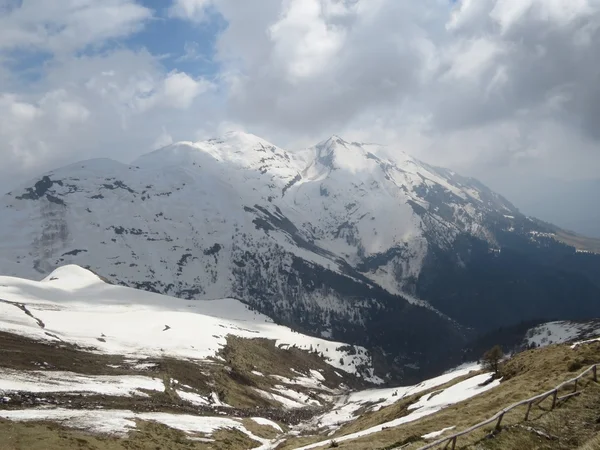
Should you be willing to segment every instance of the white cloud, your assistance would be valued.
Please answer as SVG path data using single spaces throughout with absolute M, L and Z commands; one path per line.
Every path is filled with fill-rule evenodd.
M 175 0 L 169 11 L 171 16 L 173 17 L 190 20 L 197 22 L 203 22 L 207 17 L 207 11 L 214 1 L 211 0 Z
M 87 108 L 80 104 L 78 100 L 72 99 L 70 94 L 65 89 L 59 89 L 46 93 L 40 101 L 40 107 L 45 115 L 51 116 L 58 126 L 65 129 L 74 124 L 85 122 L 90 117 L 90 112 Z
M 169 140 L 196 139 L 233 126 L 249 130 L 281 144 L 294 147 L 314 142 L 330 134 L 341 134 L 351 139 L 391 143 L 426 160 L 487 179 L 509 179 L 514 172 L 530 177 L 540 174 L 581 178 L 600 173 L 599 131 L 600 90 L 598 86 L 600 34 L 600 2 L 596 0 L 408 0 L 173 0 L 164 20 L 183 19 L 202 30 L 219 13 L 227 24 L 216 39 L 216 53 L 210 67 L 219 66 L 219 74 L 209 81 L 191 74 L 189 67 L 203 69 L 209 54 L 203 41 L 186 43 L 185 52 L 167 70 L 163 61 L 145 51 L 134 51 L 121 47 L 107 53 L 105 44 L 139 30 L 154 13 L 132 0 L 82 0 L 58 2 L 30 0 L 0 16 L 0 143 L 16 166 L 42 169 L 84 157 L 104 155 L 126 160 Z M 41 70 L 40 80 L 25 86 L 10 68 L 11 50 L 28 48 L 56 54 Z M 90 47 L 104 49 L 93 56 L 74 56 L 76 51 Z
M 140 66 L 133 65 L 121 66 L 117 63 L 130 56 L 130 52 L 118 52 L 113 54 L 108 58 L 94 58 L 93 63 L 104 61 L 111 69 L 94 74 L 84 82 L 86 88 L 111 104 L 125 120 L 132 115 L 146 112 L 152 109 L 165 108 L 185 109 L 189 108 L 197 97 L 212 88 L 212 83 L 202 78 L 195 79 L 183 72 L 174 71 L 166 74 L 160 71 L 152 56 L 145 52 L 134 56 Z
M 152 15 L 151 11 L 132 0 L 105 0 L 101 1 L 89 0 L 64 1 L 26 0 L 18 7 L 11 8 L 8 13 L 0 15 L 0 49 L 41 50 L 57 53 L 70 52 L 103 42 L 108 39 L 125 36 L 139 29 Z
M 503 33 L 509 32 L 511 28 L 528 21 L 549 21 L 555 24 L 564 26 L 581 17 L 584 17 L 594 12 L 594 8 L 593 3 L 596 3 L 595 7 L 597 10 L 598 4 L 593 0 L 571 0 L 567 1 L 563 0 L 498 0 L 489 15 L 501 26 Z
M 173 138 L 167 131 L 164 127 L 163 128 L 160 134 L 156 139 L 152 145 L 152 149 L 159 149 L 169 145 L 173 143 L 174 142 Z
M 274 56 L 284 67 L 291 79 L 317 75 L 335 63 L 334 59 L 343 44 L 345 33 L 344 28 L 328 21 L 332 17 L 345 14 L 347 10 L 343 6 L 342 2 L 337 2 L 333 4 L 326 0 L 288 0 L 285 4 L 281 18 L 269 28 L 269 35 L 274 44 Z M 335 4 L 336 8 L 330 8 Z
M 449 69 L 446 75 L 455 79 L 466 79 L 472 82 L 478 82 L 483 74 L 489 70 L 503 51 L 502 44 L 484 37 L 460 41 L 450 48 L 446 55 Z
M 600 115 L 600 90 L 597 83 L 600 61 L 594 56 L 600 44 L 600 2 L 591 0 L 463 0 L 453 5 L 445 0 L 402 2 L 391 0 L 318 1 L 268 0 L 251 4 L 228 0 L 215 0 L 214 7 L 223 14 L 229 25 L 218 40 L 218 57 L 223 66 L 222 81 L 228 92 L 227 119 L 282 145 L 296 146 L 312 143 L 335 132 L 351 139 L 391 144 L 430 162 L 493 181 L 493 186 L 511 192 L 514 175 L 531 180 L 552 176 L 564 179 L 594 177 L 600 172 L 597 119 Z
M 122 49 L 95 56 L 72 56 L 48 67 L 43 79 L 31 88 L 20 93 L 0 93 L 0 140 L 3 163 L 0 167 L 0 180 L 6 180 L 16 176 L 29 177 L 70 162 L 93 157 L 109 157 L 128 162 L 135 157 L 156 147 L 157 143 L 168 144 L 176 136 L 181 140 L 189 137 L 200 124 L 209 121 L 214 114 L 209 106 L 188 115 L 189 111 L 203 94 L 208 95 L 212 85 L 203 79 L 196 79 L 182 72 L 166 72 L 155 57 L 144 51 L 138 52 Z M 163 132 L 158 138 L 155 131 L 168 128 L 171 133 Z M 184 117 L 173 112 L 184 111 Z
M 13 97 L 9 95 L 5 95 L 3 99 L 0 99 L 0 103 L 3 103 L 2 100 L 9 104 L 10 114 L 17 122 L 30 122 L 40 115 L 41 111 L 33 105 L 27 103 L 16 101 Z
M 198 95 L 202 94 L 211 88 L 211 83 L 203 79 L 197 80 L 182 72 L 172 72 L 164 79 L 163 95 L 165 105 L 180 109 L 188 109 Z

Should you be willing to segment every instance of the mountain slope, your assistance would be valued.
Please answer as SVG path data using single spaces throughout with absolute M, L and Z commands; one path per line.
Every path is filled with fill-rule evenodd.
M 145 155 L 129 166 L 109 160 L 91 160 L 55 170 L 3 197 L 0 201 L 0 272 L 34 279 L 70 262 L 89 268 L 115 283 L 189 299 L 237 298 L 278 321 L 304 332 L 377 349 L 379 373 L 417 379 L 460 361 L 460 350 L 474 330 L 482 332 L 528 319 L 581 318 L 600 316 L 600 256 L 580 253 L 556 241 L 546 225 L 522 216 L 510 203 L 475 180 L 422 163 L 401 152 L 391 152 L 379 146 L 347 142 L 335 136 L 314 147 L 291 153 L 252 135 L 237 132 L 204 142 L 175 144 Z
M 231 335 L 248 339 L 257 337 L 274 340 L 276 346 L 318 349 L 328 363 L 341 370 L 373 379 L 370 357 L 365 349 L 303 335 L 273 323 L 269 318 L 232 299 L 193 302 L 108 284 L 92 273 L 78 266 L 68 265 L 56 270 L 40 282 L 0 276 L 0 292 L 1 330 L 39 340 L 70 344 L 107 354 L 116 354 L 138 358 L 171 357 L 182 359 L 203 360 L 215 357 Z
M 492 381 L 489 375 L 473 372 L 449 380 L 448 384 L 438 386 L 430 390 L 431 379 L 423 382 L 424 391 L 399 388 L 395 390 L 376 390 L 351 394 L 355 399 L 382 396 L 373 406 L 366 405 L 356 416 L 352 416 L 353 404 L 349 403 L 349 414 L 344 414 L 343 406 L 337 411 L 341 426 L 334 428 L 334 433 L 328 433 L 327 423 L 323 423 L 321 428 L 315 428 L 310 436 L 290 438 L 280 446 L 280 450 L 296 450 L 323 449 L 336 447 L 330 443 L 334 440 L 340 448 L 352 450 L 372 449 L 420 449 L 441 437 L 467 430 L 513 404 L 548 391 L 565 381 L 574 378 L 600 359 L 600 342 L 596 341 L 577 345 L 553 345 L 543 348 L 525 351 L 506 359 L 501 366 L 501 378 Z M 597 448 L 583 446 L 600 432 L 600 425 L 597 420 L 600 413 L 600 386 L 589 373 L 578 381 L 578 395 L 559 400 L 553 409 L 551 396 L 533 405 L 527 420 L 523 420 L 528 405 L 513 409 L 503 417 L 500 430 L 495 429 L 496 421 L 458 438 L 455 448 L 472 449 L 562 449 Z M 559 396 L 573 394 L 573 383 L 560 388 Z M 329 418 L 335 420 L 333 411 Z
M 547 335 L 562 340 L 578 337 L 596 338 L 570 345 L 551 345 L 516 354 L 501 365 L 501 379 L 492 378 L 478 364 L 469 363 L 417 384 L 383 388 L 372 385 L 372 361 L 366 349 L 294 333 L 234 300 L 190 301 L 108 284 L 89 271 L 73 265 L 61 267 L 39 282 L 11 277 L 0 277 L 0 431 L 6 448 L 51 449 L 90 447 L 101 449 L 141 448 L 206 449 L 318 449 L 338 446 L 350 449 L 377 448 L 419 448 L 439 436 L 469 428 L 510 404 L 544 392 L 599 361 L 598 323 L 552 323 L 535 328 L 528 338 L 536 340 Z M 600 430 L 597 419 L 600 412 L 598 384 L 590 374 L 579 381 L 577 397 L 561 400 L 551 411 L 549 398 L 531 408 L 528 422 L 523 421 L 525 406 L 506 414 L 500 434 L 484 428 L 460 437 L 460 446 L 495 448 L 539 448 L 543 442 L 550 448 L 575 448 L 593 438 Z M 559 393 L 573 395 L 571 384 Z
M 381 381 L 373 376 L 372 361 L 365 349 L 302 335 L 279 325 L 234 300 L 188 301 L 108 284 L 92 273 L 76 265 L 60 267 L 40 282 L 11 277 L 0 277 L 0 430 L 9 448 L 35 448 L 38 444 L 29 441 L 30 434 L 41 432 L 34 423 L 25 434 L 17 422 L 57 422 L 67 428 L 81 430 L 78 434 L 51 427 L 43 433 L 45 448 L 70 448 L 90 439 L 97 441 L 98 448 L 106 448 L 106 435 L 110 435 L 114 446 L 128 446 L 132 441 L 145 448 L 149 441 L 170 448 L 192 448 L 194 442 L 200 442 L 199 448 L 274 449 L 286 438 L 310 431 L 317 423 L 326 425 L 333 431 L 359 415 L 362 409 L 378 410 L 398 401 L 473 375 L 479 366 L 473 365 L 413 386 L 355 391 Z M 450 394 L 445 402 L 422 406 L 421 414 L 431 414 L 459 400 Z M 494 386 L 483 389 L 460 389 L 470 397 Z M 479 379 L 479 375 L 470 379 L 469 386 Z M 8 425 L 3 419 L 15 421 Z
M 152 438 L 156 447 L 159 437 L 167 448 L 179 443 L 184 449 L 196 440 L 206 443 L 220 443 L 218 448 L 273 448 L 272 442 L 286 427 L 311 417 L 330 405 L 333 397 L 365 384 L 367 380 L 379 382 L 372 374 L 371 358 L 365 349 L 306 336 L 281 326 L 232 299 L 192 302 L 108 284 L 87 270 L 72 265 L 62 267 L 40 282 L 0 276 L 0 429 L 8 448 L 35 448 L 36 443 L 25 444 L 17 426 L 7 427 L 1 419 L 56 421 L 88 433 L 78 439 L 80 443 L 91 437 L 89 433 L 122 437 L 133 435 L 143 443 L 145 435 L 160 434 Z M 55 435 L 46 431 L 45 448 L 54 448 Z M 62 449 L 80 445 L 64 442 L 65 433 L 61 433 Z M 146 428 L 152 423 L 163 427 L 153 431 Z M 10 439 L 16 427 L 17 438 Z M 173 435 L 172 430 L 179 430 L 181 435 Z

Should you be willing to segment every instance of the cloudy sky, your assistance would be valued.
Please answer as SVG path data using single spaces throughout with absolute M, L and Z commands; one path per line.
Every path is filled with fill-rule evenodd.
M 600 235 L 600 0 L 8 0 L 0 0 L 0 189 L 5 190 L 44 171 L 81 159 L 108 157 L 128 162 L 141 154 L 174 141 L 208 138 L 229 129 L 242 129 L 291 149 L 313 144 L 333 134 L 356 140 L 388 144 L 425 160 L 478 178 L 505 195 L 525 211 L 586 233 Z

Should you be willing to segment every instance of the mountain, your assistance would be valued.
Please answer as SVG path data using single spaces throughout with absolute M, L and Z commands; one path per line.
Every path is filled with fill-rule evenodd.
M 0 275 L 0 432 L 3 448 L 37 450 L 82 448 L 109 449 L 153 448 L 220 450 L 303 450 L 339 447 L 358 450 L 366 448 L 419 448 L 460 431 L 460 448 L 539 448 L 538 444 L 557 443 L 549 448 L 596 448 L 600 430 L 598 419 L 600 387 L 590 369 L 600 356 L 599 322 L 582 323 L 566 322 L 545 324 L 529 332 L 527 337 L 545 347 L 529 349 L 503 359 L 498 377 L 472 362 L 412 385 L 380 386 L 381 380 L 373 375 L 372 358 L 365 348 L 304 335 L 282 326 L 234 299 L 186 300 L 109 284 L 91 272 L 73 264 L 58 268 L 39 282 Z M 501 427 L 496 429 L 497 413 L 535 395 L 538 400 L 528 409 L 526 405 L 506 411 Z M 471 433 L 461 433 L 488 419 L 492 425 Z M 585 336 L 584 342 L 549 345 L 553 342 L 571 341 Z M 551 394 L 558 384 L 562 386 L 554 403 Z M 564 382 L 581 374 L 578 384 Z
M 347 142 L 336 136 L 306 150 L 290 152 L 253 135 L 237 132 L 203 142 L 182 142 L 152 152 L 127 165 L 109 160 L 90 160 L 52 171 L 4 196 L 0 201 L 0 273 L 36 279 L 67 263 L 89 268 L 111 282 L 187 299 L 236 298 L 283 324 L 309 334 L 364 346 L 374 351 L 377 373 L 411 380 L 430 375 L 461 360 L 461 349 L 474 335 L 527 320 L 580 319 L 600 316 L 600 256 L 564 244 L 556 228 L 520 214 L 508 201 L 475 180 L 419 161 L 403 153 L 376 145 Z
M 97 441 L 93 448 L 120 448 L 120 439 L 136 429 L 137 448 L 192 448 L 192 440 L 211 444 L 194 448 L 243 449 L 259 447 L 267 450 L 276 446 L 274 437 L 283 434 L 283 429 L 311 417 L 330 405 L 332 398 L 379 380 L 372 375 L 371 359 L 364 348 L 302 335 L 282 326 L 233 299 L 221 299 L 203 302 L 184 300 L 108 284 L 92 273 L 75 265 L 61 266 L 40 282 L 0 276 L 0 431 L 8 448 L 76 448 L 89 439 L 101 439 L 103 434 L 110 434 L 110 445 Z M 57 421 L 64 426 L 88 433 L 76 439 L 71 437 L 68 430 L 45 429 L 43 438 L 34 438 L 31 427 L 20 437 L 19 425 L 7 423 L 3 419 Z M 182 436 L 173 436 L 174 430 L 179 430 Z
M 382 381 L 373 376 L 370 354 L 363 348 L 303 335 L 279 325 L 236 300 L 190 301 L 108 284 L 89 271 L 74 265 L 59 267 L 40 282 L 11 277 L 0 277 L 0 432 L 10 448 L 76 448 L 93 438 L 96 448 L 160 448 L 275 449 L 284 441 L 297 439 L 299 434 L 315 434 L 315 429 L 332 434 L 368 413 L 375 413 L 403 401 L 415 402 L 414 411 L 397 423 L 412 422 L 499 386 L 498 380 L 479 387 L 491 374 L 481 374 L 479 365 L 473 363 L 415 385 L 390 388 L 375 387 Z M 359 434 L 376 433 L 393 424 L 385 422 Z M 39 430 L 37 421 L 59 423 Z M 436 389 L 435 400 L 425 400 Z M 22 426 L 21 421 L 34 422 Z

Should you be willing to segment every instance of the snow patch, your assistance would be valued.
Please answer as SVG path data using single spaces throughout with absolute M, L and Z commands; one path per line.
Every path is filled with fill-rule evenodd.
M 262 444 L 260 448 L 267 449 L 270 441 L 257 437 L 247 430 L 239 420 L 220 417 L 196 416 L 180 414 L 160 413 L 137 413 L 126 410 L 70 410 L 58 408 L 54 409 L 0 410 L 0 418 L 16 421 L 53 421 L 58 422 L 67 427 L 79 429 L 95 433 L 113 435 L 123 437 L 136 428 L 136 420 L 151 421 L 163 424 L 171 428 L 179 430 L 189 435 L 192 440 L 199 440 L 197 434 L 210 435 L 218 430 L 227 428 L 239 430 L 252 439 Z
M 0 391 L 11 392 L 19 391 L 37 393 L 55 393 L 62 392 L 85 393 L 116 396 L 130 396 L 135 395 L 146 396 L 141 390 L 155 391 L 160 392 L 164 391 L 164 385 L 162 380 L 143 376 L 101 376 L 83 375 L 71 372 L 57 371 L 18 371 L 0 367 Z
M 425 434 L 421 436 L 422 438 L 427 440 L 436 438 L 440 436 L 447 431 L 453 430 L 456 426 L 452 426 L 450 427 L 444 428 L 440 430 Z
M 273 428 L 282 433 L 283 433 L 283 429 L 276 423 L 268 419 L 257 417 L 252 417 L 251 420 L 252 420 L 258 424 L 261 425 L 265 426 L 269 426 Z

